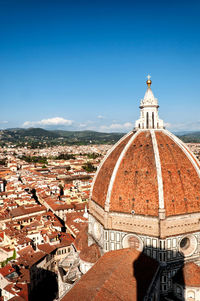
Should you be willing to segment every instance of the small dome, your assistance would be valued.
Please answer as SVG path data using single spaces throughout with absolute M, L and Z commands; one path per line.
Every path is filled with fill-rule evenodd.
M 93 244 L 83 249 L 80 253 L 80 259 L 86 262 L 95 263 L 101 256 L 99 248 L 96 243 Z

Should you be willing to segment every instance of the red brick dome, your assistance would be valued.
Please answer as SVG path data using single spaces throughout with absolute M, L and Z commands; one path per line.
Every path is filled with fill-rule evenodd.
M 103 161 L 99 168 L 95 177 L 90 199 L 106 211 L 151 216 L 159 216 L 159 210 L 163 210 L 166 217 L 169 216 L 200 212 L 200 167 L 197 160 L 184 143 L 175 136 L 166 130 L 162 129 L 138 129 L 127 134 L 113 147 Z

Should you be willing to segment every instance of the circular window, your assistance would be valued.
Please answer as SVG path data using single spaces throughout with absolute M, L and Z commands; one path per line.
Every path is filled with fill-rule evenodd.
M 179 250 L 184 256 L 188 256 L 192 255 L 195 251 L 197 247 L 197 242 L 196 237 L 192 235 L 189 235 L 184 237 L 180 240 L 179 245 Z
M 129 234 L 124 237 L 122 242 L 123 248 L 130 248 L 135 249 L 141 251 L 142 251 L 143 247 L 143 243 L 141 239 L 137 236 L 132 234 Z
M 140 244 L 139 240 L 138 239 L 138 238 L 131 236 L 133 237 L 129 237 L 128 239 L 128 243 L 130 248 L 138 249 Z
M 190 239 L 188 237 L 184 237 L 180 242 L 180 248 L 183 250 L 187 250 L 189 248 L 190 244 Z

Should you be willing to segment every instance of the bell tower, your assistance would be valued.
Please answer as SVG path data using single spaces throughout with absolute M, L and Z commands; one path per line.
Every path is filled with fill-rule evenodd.
M 140 119 L 136 121 L 135 126 L 136 129 L 163 129 L 163 120 L 159 119 L 158 112 L 159 105 L 158 104 L 158 100 L 155 98 L 153 93 L 151 89 L 151 85 L 152 83 L 150 74 L 149 76 L 148 74 L 146 84 L 147 82 L 147 90 L 143 98 L 140 103 Z

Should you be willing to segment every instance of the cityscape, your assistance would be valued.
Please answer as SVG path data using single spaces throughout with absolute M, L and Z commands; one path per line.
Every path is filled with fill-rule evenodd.
M 200 301 L 200 182 L 199 61 L 200 42 L 199 37 L 199 1 L 170 2 L 124 1 L 66 1 L 62 0 L 32 1 L 0 1 L 0 64 L 0 100 L 1 104 L 0 117 L 0 301 Z

